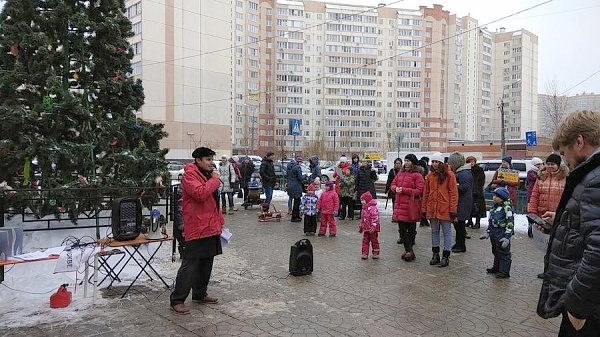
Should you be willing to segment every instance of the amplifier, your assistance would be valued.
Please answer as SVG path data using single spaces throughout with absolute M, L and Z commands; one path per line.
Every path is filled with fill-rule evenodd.
M 313 248 L 311 243 L 308 239 L 304 239 L 297 242 L 293 245 L 291 247 L 289 262 L 289 273 L 294 276 L 298 276 L 307 275 L 311 274 L 313 270 Z
M 112 229 L 113 238 L 119 241 L 123 241 L 136 239 L 141 234 L 142 218 L 142 207 L 140 202 L 138 199 L 129 197 L 125 197 L 121 198 L 115 199 L 112 202 L 112 210 L 111 215 L 112 221 L 111 225 Z

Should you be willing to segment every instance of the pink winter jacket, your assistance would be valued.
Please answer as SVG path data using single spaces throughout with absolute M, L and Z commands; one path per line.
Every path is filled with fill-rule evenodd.
M 361 200 L 365 200 L 365 204 L 362 206 L 360 223 L 359 232 L 380 232 L 380 225 L 379 212 L 377 208 L 377 202 L 372 197 L 371 193 L 368 191 L 361 195 Z
M 546 211 L 554 212 L 556 211 L 564 189 L 566 181 L 566 174 L 565 170 L 562 166 L 558 172 L 552 174 L 549 172 L 545 172 L 541 174 L 536 181 L 532 191 L 531 197 L 529 201 L 527 209 L 528 213 L 533 213 L 542 216 Z
M 397 195 L 395 197 L 392 221 L 413 222 L 414 219 L 411 220 L 409 214 L 409 199 L 414 198 L 420 200 L 423 194 L 425 183 L 422 173 L 417 170 L 413 171 L 400 171 L 395 177 L 390 187 L 390 191 L 393 191 Z M 414 210 L 416 214 L 420 214 L 420 208 L 418 203 L 413 203 L 412 207 L 419 207 L 419 209 Z M 396 192 L 396 187 L 402 187 L 402 192 L 397 194 Z
M 338 211 L 339 205 L 339 198 L 337 192 L 333 189 L 331 190 L 327 190 L 323 192 L 317 203 L 317 208 L 321 214 L 333 214 Z

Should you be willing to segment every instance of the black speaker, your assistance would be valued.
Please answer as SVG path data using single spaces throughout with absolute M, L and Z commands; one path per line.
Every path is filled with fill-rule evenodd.
M 307 239 L 302 239 L 291 246 L 290 256 L 289 263 L 289 273 L 294 276 L 298 276 L 307 275 L 311 274 L 313 270 L 313 250 L 311 242 Z
M 112 202 L 112 210 L 111 214 L 112 220 L 111 226 L 114 240 L 123 241 L 136 239 L 141 234 L 142 216 L 142 207 L 140 202 L 138 199 L 129 197 L 124 197 L 122 198 L 114 199 Z

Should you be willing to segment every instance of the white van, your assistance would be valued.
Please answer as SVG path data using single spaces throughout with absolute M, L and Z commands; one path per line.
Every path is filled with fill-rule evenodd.
M 486 179 L 485 184 L 486 188 L 490 184 L 495 173 L 499 168 L 501 166 L 502 160 L 482 160 L 477 162 L 477 163 L 484 171 Z M 527 172 L 533 168 L 531 160 L 526 160 L 512 159 L 512 168 L 519 171 L 519 178 L 521 182 L 520 188 L 525 187 L 524 183 L 526 180 Z

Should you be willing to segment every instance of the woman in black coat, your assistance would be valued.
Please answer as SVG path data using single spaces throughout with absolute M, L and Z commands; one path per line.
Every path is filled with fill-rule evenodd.
M 356 187 L 357 195 L 359 196 L 368 191 L 370 192 L 373 198 L 376 199 L 376 192 L 374 182 L 378 180 L 378 177 L 376 172 L 372 170 L 371 165 L 369 161 L 362 161 L 358 174 L 356 178 Z
M 485 174 L 482 168 L 476 163 L 477 159 L 472 156 L 466 158 L 466 162 L 472 165 L 471 171 L 473 179 L 473 202 L 472 215 L 476 220 L 474 224 L 471 218 L 468 222 L 467 225 L 475 229 L 480 227 L 480 219 L 487 217 L 487 210 L 484 195 L 485 178 Z
M 391 183 L 392 183 L 397 173 L 401 171 L 402 167 L 402 159 L 397 157 L 394 161 L 394 165 L 393 169 L 388 172 L 388 176 L 385 188 L 385 192 L 386 194 L 388 199 L 392 199 L 392 206 L 394 203 L 394 192 L 390 190 Z

